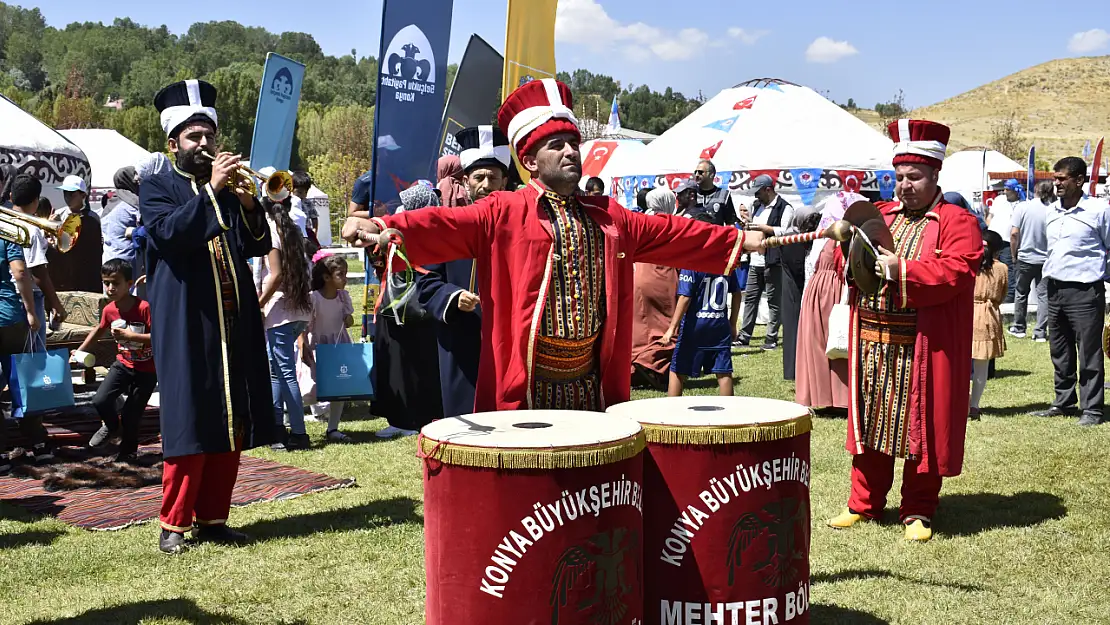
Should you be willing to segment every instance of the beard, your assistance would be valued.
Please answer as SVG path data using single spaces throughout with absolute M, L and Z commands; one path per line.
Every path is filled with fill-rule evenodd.
M 565 169 L 560 163 L 560 165 L 542 173 L 539 177 L 547 186 L 564 184 L 577 186 L 582 177 L 581 164 L 576 164 L 572 170 Z
M 176 155 L 176 159 L 178 168 L 202 180 L 210 178 L 212 170 L 212 161 L 198 155 L 198 152 L 202 151 L 201 146 L 196 146 L 187 150 L 179 149 Z

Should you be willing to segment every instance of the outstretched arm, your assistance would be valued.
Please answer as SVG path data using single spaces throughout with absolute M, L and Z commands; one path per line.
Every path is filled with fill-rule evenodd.
M 758 232 L 737 230 L 733 227 L 717 226 L 694 220 L 671 216 L 656 215 L 650 216 L 628 212 L 624 215 L 634 247 L 634 261 L 692 270 L 718 275 L 728 275 L 738 264 L 741 252 L 757 252 L 764 235 Z
M 378 234 L 388 228 L 395 228 L 402 233 L 408 259 L 413 265 L 427 265 L 480 256 L 489 246 L 491 227 L 498 206 L 496 196 L 491 196 L 475 204 L 462 207 L 446 207 L 426 208 L 385 217 L 365 219 L 357 217 L 349 217 L 343 228 L 342 238 L 363 247 L 375 241 Z

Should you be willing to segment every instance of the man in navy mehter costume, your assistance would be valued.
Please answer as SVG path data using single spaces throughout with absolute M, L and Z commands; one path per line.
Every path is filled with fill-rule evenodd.
M 473 259 L 466 259 L 424 267 L 430 272 L 417 281 L 418 295 L 421 302 L 437 321 L 442 402 L 445 418 L 473 413 L 481 347 L 481 311 L 478 305 L 478 292 Z M 499 129 L 492 126 L 478 126 L 459 131 L 454 137 L 461 147 L 460 158 L 471 200 L 476 202 L 495 192 L 505 189 L 512 157 L 508 137 Z
M 140 187 L 140 212 L 148 233 L 148 292 L 152 313 L 152 344 L 160 382 L 161 426 L 164 462 L 160 550 L 174 554 L 184 549 L 184 532 L 197 525 L 196 540 L 229 543 L 242 542 L 246 537 L 226 526 L 241 450 L 274 443 L 272 399 L 262 320 L 247 258 L 266 255 L 273 246 L 263 212 L 251 194 L 228 184 L 229 175 L 237 168 L 240 157 L 223 151 L 210 160 L 200 153 L 214 154 L 217 123 L 215 87 L 202 81 L 191 80 L 168 85 L 154 97 L 174 160 L 172 169 L 150 176 Z

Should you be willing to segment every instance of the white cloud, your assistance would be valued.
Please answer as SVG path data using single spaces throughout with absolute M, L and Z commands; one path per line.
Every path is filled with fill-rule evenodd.
M 822 36 L 814 40 L 806 50 L 806 60 L 812 63 L 834 63 L 845 58 L 856 55 L 859 53 L 855 47 L 847 41 L 836 41 L 828 37 Z
M 753 45 L 770 32 L 763 30 L 750 31 L 746 29 L 738 27 L 733 27 L 728 29 L 728 35 L 733 38 L 738 40 L 745 45 Z
M 1088 31 L 1077 33 L 1072 36 L 1069 41 L 1068 48 L 1071 52 L 1078 54 L 1086 54 L 1102 50 L 1110 44 L 1110 33 L 1102 29 L 1093 29 Z
M 699 29 L 689 28 L 676 32 L 669 32 L 642 22 L 624 24 L 612 18 L 596 0 L 558 0 L 555 35 L 558 42 L 584 45 L 598 52 L 617 46 L 629 61 L 645 62 L 654 58 L 665 61 L 687 60 L 699 55 L 710 42 L 709 34 Z

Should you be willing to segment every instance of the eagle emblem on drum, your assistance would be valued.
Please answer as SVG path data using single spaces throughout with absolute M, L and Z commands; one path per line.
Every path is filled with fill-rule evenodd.
M 766 559 L 750 563 L 750 570 L 760 573 L 763 581 L 768 586 L 782 588 L 794 581 L 798 573 L 796 561 L 806 559 L 806 553 L 802 550 L 808 542 L 808 521 L 805 507 L 795 498 L 786 498 L 766 504 L 759 512 L 748 512 L 741 516 L 732 529 L 729 540 L 726 565 L 729 569 L 728 580 L 730 587 L 734 584 L 736 570 L 744 565 L 746 555 L 758 539 L 765 539 Z
M 625 597 L 640 585 L 640 563 L 635 546 L 639 541 L 637 534 L 625 528 L 617 528 L 612 531 L 591 536 L 586 545 L 569 546 L 558 560 L 552 579 L 550 602 L 552 609 L 552 625 L 558 625 L 560 609 L 567 606 L 570 594 L 580 577 L 587 576 L 587 587 L 591 586 L 596 589 L 594 595 L 577 603 L 577 612 L 591 610 L 588 622 L 598 625 L 615 625 L 625 617 L 629 609 Z M 630 573 L 625 561 L 629 555 L 633 557 L 635 570 Z

